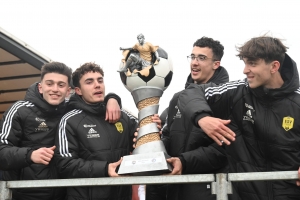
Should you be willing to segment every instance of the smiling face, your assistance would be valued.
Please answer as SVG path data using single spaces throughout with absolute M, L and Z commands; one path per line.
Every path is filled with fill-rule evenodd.
M 206 60 L 201 60 L 197 59 L 191 60 L 190 66 L 191 70 L 191 76 L 195 83 L 200 84 L 207 83 L 208 80 L 213 76 L 214 72 L 220 65 L 220 61 L 214 61 L 213 58 L 213 53 L 211 48 L 194 46 L 191 55 L 196 57 L 201 56 L 205 56 Z
M 102 102 L 104 101 L 105 93 L 105 87 L 103 79 L 103 76 L 98 72 L 94 72 L 90 71 L 92 72 L 88 72 L 81 77 L 79 81 L 80 87 L 75 87 L 75 91 L 78 95 L 82 96 L 82 98 L 86 103 L 91 104 Z
M 245 66 L 243 72 L 246 75 L 248 83 L 250 88 L 256 88 L 262 86 L 268 88 L 274 88 L 278 87 L 277 85 L 278 81 L 275 81 L 274 75 L 278 70 L 280 65 L 278 61 L 274 61 L 266 64 L 265 60 L 261 59 L 255 60 L 255 61 L 244 58 L 243 60 L 245 64 Z
M 40 83 L 38 85 L 39 92 L 43 95 L 43 97 L 49 104 L 54 105 L 58 105 L 64 101 L 66 96 L 70 94 L 70 88 L 68 82 L 68 77 L 64 75 L 57 73 L 46 73 Z
M 269 87 L 271 78 L 271 72 L 270 74 L 272 67 L 270 62 L 270 64 L 266 64 L 266 63 L 264 60 L 260 59 L 253 61 L 254 60 L 249 60 L 246 58 L 243 59 L 245 66 L 243 73 L 247 76 L 247 78 L 249 85 L 250 88 L 256 88 L 262 86 Z

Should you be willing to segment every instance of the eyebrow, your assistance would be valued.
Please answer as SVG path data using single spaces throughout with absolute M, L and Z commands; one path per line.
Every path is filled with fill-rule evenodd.
M 192 53 L 191 55 L 198 57 L 199 56 L 205 56 L 208 57 L 206 55 L 200 54 L 196 55 Z
M 84 80 L 86 81 L 84 82 L 89 81 L 93 81 L 94 79 L 94 78 L 88 78 Z M 103 80 L 103 77 L 100 77 L 96 78 L 98 80 L 99 79 Z
M 52 80 L 45 80 L 45 82 L 51 82 L 52 83 L 56 81 Z M 56 83 L 61 84 L 62 83 L 67 84 L 67 83 L 63 81 L 59 81 Z
M 88 81 L 92 81 L 94 79 L 92 78 L 88 78 L 84 80 L 84 82 Z

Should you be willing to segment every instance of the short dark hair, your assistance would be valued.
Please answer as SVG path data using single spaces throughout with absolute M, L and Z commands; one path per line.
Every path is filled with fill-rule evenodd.
M 69 85 L 71 84 L 71 81 L 72 69 L 64 64 L 65 63 L 55 62 L 50 62 L 52 63 L 47 63 L 42 66 L 41 71 L 41 80 L 43 80 L 44 76 L 48 73 L 56 73 L 61 74 L 67 76 Z
M 80 83 L 79 82 L 83 75 L 84 75 L 89 72 L 97 72 L 101 74 L 104 78 L 104 73 L 102 67 L 101 69 L 100 65 L 90 62 L 89 62 L 82 65 L 74 71 L 72 75 L 73 85 L 76 87 L 80 87 Z
M 222 58 L 224 53 L 224 46 L 218 41 L 211 38 L 206 37 L 204 36 L 196 41 L 193 45 L 194 48 L 195 46 L 204 48 L 205 47 L 211 48 L 213 53 L 213 57 L 215 61 L 221 61 Z
M 281 67 L 285 57 L 285 51 L 286 53 L 288 47 L 285 46 L 280 39 L 264 35 L 265 36 L 256 37 L 251 39 L 245 43 L 241 46 L 236 48 L 238 52 L 237 56 L 241 59 L 246 58 L 250 60 L 254 60 L 262 59 L 267 63 L 269 63 L 275 60 L 279 61 Z

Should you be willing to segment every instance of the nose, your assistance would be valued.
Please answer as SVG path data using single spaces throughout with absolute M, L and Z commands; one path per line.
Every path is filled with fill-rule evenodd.
M 97 81 L 95 81 L 95 88 L 100 88 L 100 83 Z
M 57 84 L 53 84 L 52 90 L 54 91 L 52 92 L 57 92 L 59 87 Z
M 197 58 L 193 58 L 195 59 L 191 59 L 191 65 L 198 64 Z
M 250 71 L 249 67 L 246 65 L 245 66 L 243 72 L 245 74 L 249 73 Z

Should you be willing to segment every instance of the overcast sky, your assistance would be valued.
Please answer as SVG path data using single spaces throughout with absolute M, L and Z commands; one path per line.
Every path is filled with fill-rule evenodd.
M 244 64 L 236 56 L 235 46 L 242 44 L 253 37 L 259 36 L 267 33 L 285 40 L 284 42 L 289 48 L 288 53 L 296 62 L 300 63 L 300 1 L 296 0 L 200 0 L 193 1 L 187 0 L 91 0 L 13 0 L 0 0 L 0 27 L 28 44 L 36 50 L 54 61 L 62 62 L 75 69 L 85 62 L 95 62 L 104 68 L 105 75 L 106 93 L 114 92 L 121 96 L 124 108 L 128 109 L 136 115 L 138 112 L 131 95 L 124 87 L 116 71 L 120 65 L 121 53 L 118 47 L 132 47 L 137 41 L 136 36 L 140 33 L 144 33 L 146 41 L 163 48 L 172 57 L 174 73 L 170 87 L 164 92 L 160 102 L 159 114 L 168 106 L 169 101 L 175 92 L 182 90 L 190 70 L 186 57 L 191 53 L 193 43 L 204 35 L 220 41 L 225 46 L 225 53 L 220 64 L 228 70 L 231 80 L 245 78 L 242 72 Z

